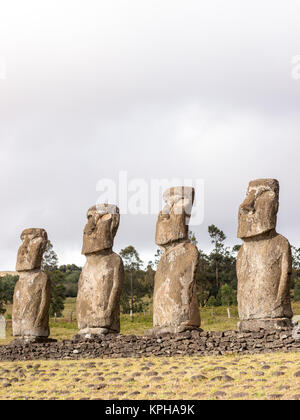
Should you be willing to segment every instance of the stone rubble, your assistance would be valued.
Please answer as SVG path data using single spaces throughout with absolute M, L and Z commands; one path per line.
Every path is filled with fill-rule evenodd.
M 248 332 L 229 331 L 219 332 L 210 332 L 188 331 L 181 333 L 160 335 L 156 337 L 147 336 L 121 335 L 112 334 L 104 335 L 91 335 L 88 339 L 79 334 L 71 340 L 54 343 L 44 343 L 40 344 L 28 343 L 19 345 L 13 344 L 0 346 L 0 361 L 45 360 L 61 360 L 103 358 L 119 358 L 156 356 L 160 357 L 177 356 L 198 356 L 236 354 L 252 354 L 278 352 L 300 352 L 300 340 L 293 339 L 293 330 L 288 328 L 278 331 L 270 331 L 260 330 Z

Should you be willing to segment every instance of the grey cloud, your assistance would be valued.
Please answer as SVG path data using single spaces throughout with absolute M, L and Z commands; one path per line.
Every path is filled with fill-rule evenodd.
M 140 2 L 97 2 L 58 1 L 44 2 L 43 8 L 34 0 L 25 3 L 13 1 L 5 4 L 0 18 L 1 54 L 7 57 L 9 78 L 0 81 L 0 160 L 2 215 L 0 222 L 1 236 L 0 269 L 13 269 L 20 232 L 27 226 L 39 226 L 47 229 L 62 263 L 84 261 L 80 255 L 82 236 L 86 210 L 97 201 L 96 182 L 102 178 L 118 179 L 119 170 L 127 170 L 130 178 L 144 178 L 148 183 L 153 178 L 202 178 L 205 182 L 205 219 L 203 225 L 194 227 L 201 248 L 210 249 L 207 227 L 212 222 L 226 231 L 230 246 L 236 243 L 237 208 L 244 196 L 249 180 L 258 177 L 277 177 L 281 183 L 281 203 L 278 229 L 299 247 L 298 210 L 300 203 L 297 193 L 299 171 L 298 158 L 300 150 L 298 135 L 300 126 L 298 115 L 300 83 L 291 78 L 291 57 L 300 53 L 299 3 L 291 0 L 288 8 L 284 1 L 262 3 L 256 0 L 242 5 L 240 1 L 183 2 L 175 0 Z M 116 241 L 116 250 L 133 243 L 147 260 L 154 252 L 155 216 L 123 216 Z

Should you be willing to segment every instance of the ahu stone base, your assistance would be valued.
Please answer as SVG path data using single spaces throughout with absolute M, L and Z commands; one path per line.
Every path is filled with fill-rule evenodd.
M 292 320 L 288 318 L 270 318 L 268 319 L 259 319 L 243 320 L 238 323 L 238 327 L 239 331 L 244 332 L 258 331 L 256 330 L 261 329 L 268 331 L 277 330 L 281 330 L 287 328 L 292 328 L 293 324 L 292 325 Z
M 86 339 L 90 339 L 91 337 L 107 335 L 108 334 L 119 334 L 119 332 L 113 330 L 108 328 L 103 328 L 86 328 L 79 331 L 74 337 L 75 341 L 78 338 Z
M 11 344 L 9 345 L 13 345 L 22 346 L 26 344 L 40 344 L 51 343 L 55 343 L 58 341 L 55 339 L 53 339 L 45 337 L 37 337 L 26 336 L 22 337 L 19 337 L 13 340 Z
M 171 335 L 178 334 L 190 331 L 204 332 L 201 328 L 189 326 L 176 326 L 178 327 L 172 326 L 165 326 L 163 327 L 154 327 L 153 329 L 147 330 L 145 334 L 148 336 L 159 337 L 160 335 L 171 334 Z
M 243 333 L 237 331 L 211 332 L 189 331 L 177 334 L 164 334 L 155 337 L 151 336 L 140 337 L 132 335 L 119 335 L 113 334 L 93 336 L 88 339 L 78 335 L 71 341 L 67 341 L 48 343 L 13 343 L 9 345 L 0 346 L 0 361 L 54 360 L 73 360 L 99 358 L 113 358 L 146 357 L 198 356 L 236 354 L 253 354 L 277 352 L 300 352 L 300 337 L 295 336 L 295 329 L 286 329 L 279 331 L 269 331 L 259 330 L 255 332 Z

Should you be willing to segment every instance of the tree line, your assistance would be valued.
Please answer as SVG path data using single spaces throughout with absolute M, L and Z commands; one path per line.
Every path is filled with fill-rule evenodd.
M 240 245 L 235 246 L 231 248 L 226 245 L 226 234 L 215 225 L 210 225 L 207 230 L 211 240 L 212 250 L 209 254 L 199 249 L 199 263 L 196 273 L 197 292 L 199 301 L 201 307 L 210 306 L 231 306 L 237 304 L 237 289 L 236 260 Z M 129 246 L 120 251 L 125 267 L 125 278 L 121 300 L 121 311 L 126 314 L 147 311 L 151 308 L 156 269 L 161 256 L 161 250 L 157 250 L 153 261 L 149 261 L 145 268 L 137 250 L 133 246 Z M 50 241 L 48 241 L 41 268 L 50 276 L 52 286 L 51 295 L 50 316 L 62 316 L 66 297 L 77 297 L 78 283 L 82 268 L 72 264 L 59 266 L 57 256 Z M 5 276 L 0 279 L 0 314 L 5 313 L 5 305 L 12 303 L 15 284 L 19 276 Z M 300 248 L 292 247 L 293 261 L 293 270 L 291 282 L 291 296 L 294 301 L 300 301 Z M 198 247 L 198 243 L 194 233 L 190 231 L 189 236 L 191 241 Z

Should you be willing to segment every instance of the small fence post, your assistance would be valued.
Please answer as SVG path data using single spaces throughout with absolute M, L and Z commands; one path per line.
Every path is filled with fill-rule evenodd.
M 4 316 L 0 315 L 0 339 L 5 340 L 6 338 L 6 321 Z

